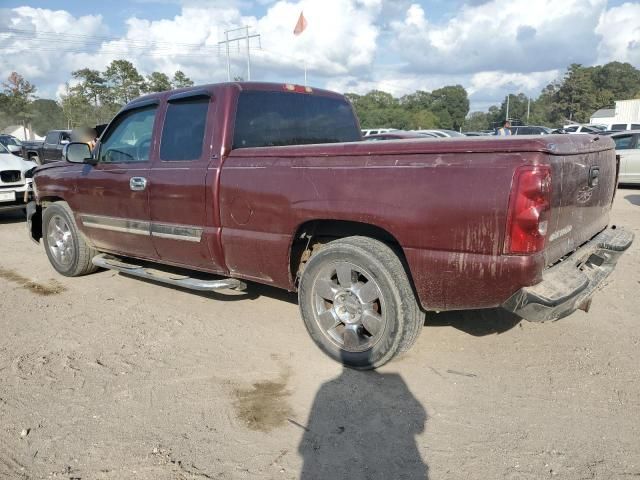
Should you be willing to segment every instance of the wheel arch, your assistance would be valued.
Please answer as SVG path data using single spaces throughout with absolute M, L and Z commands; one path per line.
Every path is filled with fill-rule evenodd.
M 60 201 L 64 201 L 63 198 L 55 196 L 45 196 L 39 198 L 35 210 L 31 216 L 29 221 L 30 235 L 34 241 L 38 242 L 42 239 L 43 233 L 43 211 L 49 204 Z
M 297 289 L 300 274 L 304 269 L 304 265 L 316 247 L 334 240 L 354 236 L 362 236 L 377 240 L 387 245 L 396 253 L 404 268 L 412 288 L 416 294 L 416 291 L 412 275 L 403 249 L 397 238 L 389 231 L 379 226 L 364 222 L 330 219 L 316 219 L 306 221 L 298 226 L 292 240 L 289 250 L 289 264 L 292 283 Z

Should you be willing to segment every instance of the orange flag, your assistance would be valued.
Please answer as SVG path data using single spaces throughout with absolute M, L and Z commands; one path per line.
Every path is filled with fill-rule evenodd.
M 306 28 L 307 26 L 307 22 L 304 16 L 302 10 L 301 13 L 295 27 L 293 32 L 296 36 L 301 34 Z

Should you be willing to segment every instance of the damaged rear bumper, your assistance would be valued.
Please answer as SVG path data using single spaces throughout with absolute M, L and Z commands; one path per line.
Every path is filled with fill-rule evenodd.
M 587 310 L 592 296 L 605 279 L 614 269 L 619 257 L 632 243 L 634 236 L 632 232 L 620 228 L 612 227 L 603 231 L 563 261 L 543 272 L 543 280 L 536 285 L 520 289 L 503 304 L 504 308 L 527 320 L 534 321 L 556 320 L 565 317 L 579 308 Z

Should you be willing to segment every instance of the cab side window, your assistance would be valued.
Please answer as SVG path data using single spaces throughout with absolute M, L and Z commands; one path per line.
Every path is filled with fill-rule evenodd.
M 634 138 L 633 135 L 625 135 L 623 136 L 618 136 L 614 138 L 615 146 L 616 150 L 622 150 L 629 149 L 633 148 L 633 143 Z
M 162 132 L 160 151 L 160 160 L 165 161 L 191 161 L 199 159 L 202 154 L 208 109 L 211 98 L 202 96 L 169 102 Z
M 157 106 L 153 106 L 132 110 L 121 115 L 106 133 L 100 145 L 99 158 L 99 163 L 135 163 L 148 161 L 151 149 L 153 128 Z
M 633 135 L 620 135 L 622 136 L 616 137 L 612 140 L 616 143 L 616 150 L 627 150 L 627 149 L 631 148 L 631 144 L 633 143 Z

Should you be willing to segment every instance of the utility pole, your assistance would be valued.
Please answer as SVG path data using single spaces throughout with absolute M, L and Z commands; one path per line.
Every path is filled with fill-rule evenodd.
M 225 42 L 224 42 L 226 46 L 227 68 L 227 75 L 229 83 L 231 81 L 230 62 L 230 55 L 229 40 L 228 31 L 225 31 Z
M 239 28 L 227 30 L 225 32 L 225 40 L 219 42 L 219 45 L 225 44 L 226 48 L 227 64 L 227 73 L 228 81 L 231 81 L 231 72 L 230 49 L 230 44 L 233 42 L 238 42 L 238 50 L 240 47 L 240 41 L 244 39 L 246 42 L 247 66 L 247 76 L 246 80 L 251 80 L 251 67 L 250 44 L 250 38 L 256 38 L 260 39 L 260 34 L 256 34 L 250 35 L 249 26 L 245 26 Z M 244 36 L 229 38 L 229 33 L 241 31 L 245 32 Z
M 530 108 L 531 103 L 531 99 L 532 98 L 528 97 L 527 115 L 527 124 L 529 124 Z
M 508 120 L 509 118 L 509 99 L 510 95 L 508 94 L 507 94 L 506 111 L 506 115 L 505 120 Z

